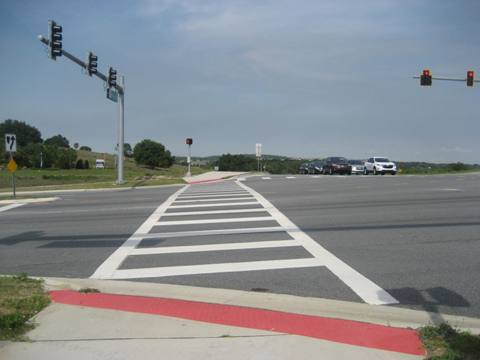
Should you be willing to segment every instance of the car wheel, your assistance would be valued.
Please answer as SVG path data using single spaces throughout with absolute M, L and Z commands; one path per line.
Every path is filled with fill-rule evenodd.
M 368 171 L 365 167 L 364 170 L 363 174 L 365 175 L 368 175 Z
M 392 175 L 396 175 L 396 172 L 392 172 Z

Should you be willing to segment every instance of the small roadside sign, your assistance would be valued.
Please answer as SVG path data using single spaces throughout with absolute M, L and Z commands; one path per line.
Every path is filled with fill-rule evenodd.
M 112 88 L 107 88 L 107 98 L 114 102 L 118 102 L 118 91 Z
M 5 134 L 5 147 L 6 151 L 11 153 L 17 151 L 17 139 L 15 134 Z
M 12 173 L 13 173 L 17 170 L 17 166 L 18 167 L 16 162 L 12 159 L 8 162 L 7 167 L 7 169 Z
M 261 158 L 262 154 L 262 144 L 258 143 L 256 145 L 256 156 L 257 158 Z

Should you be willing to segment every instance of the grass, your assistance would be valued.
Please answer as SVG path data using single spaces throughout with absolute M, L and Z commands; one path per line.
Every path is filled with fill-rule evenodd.
M 17 191 L 38 190 L 61 190 L 68 189 L 118 187 L 115 183 L 117 174 L 114 164 L 113 156 L 108 154 L 102 154 L 78 150 L 77 154 L 79 159 L 89 159 L 90 166 L 94 166 L 96 158 L 106 158 L 107 169 L 69 169 L 65 170 L 59 169 L 20 169 L 15 174 Z M 154 185 L 177 184 L 185 183 L 182 179 L 187 170 L 185 166 L 175 165 L 165 169 L 158 168 L 152 169 L 137 165 L 132 158 L 125 158 L 124 175 L 126 182 L 122 187 Z M 6 170 L 0 170 L 0 192 L 7 192 L 11 191 L 11 174 Z M 200 174 L 210 170 L 197 167 L 192 167 L 192 175 Z
M 468 332 L 456 330 L 449 325 L 445 323 L 438 326 L 427 326 L 420 329 L 419 332 L 421 338 L 428 353 L 427 359 L 434 360 L 476 360 L 480 359 L 480 336 L 472 334 Z
M 44 289 L 41 280 L 29 279 L 26 274 L 16 276 L 10 276 L 0 277 L 0 340 L 20 340 L 25 332 L 33 328 L 34 324 L 30 320 L 31 318 L 49 304 L 50 300 L 48 295 Z

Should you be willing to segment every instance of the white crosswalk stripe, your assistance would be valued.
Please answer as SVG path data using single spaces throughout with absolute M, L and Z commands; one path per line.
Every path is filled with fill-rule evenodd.
M 229 180 L 212 184 L 188 185 L 175 193 L 159 206 L 128 240 L 100 265 L 91 278 L 102 279 L 135 279 L 206 274 L 286 269 L 326 267 L 366 302 L 372 304 L 389 304 L 398 302 L 384 290 L 333 255 L 300 229 L 266 199 L 261 195 L 240 181 Z M 234 256 L 236 251 L 263 249 L 289 249 L 301 249 L 306 255 L 293 255 L 284 252 L 281 259 L 273 259 L 248 261 L 252 253 L 245 253 L 246 261 L 237 261 L 217 263 L 207 254 L 230 253 Z M 159 258 L 166 254 L 189 254 L 206 257 L 205 263 L 186 265 L 143 267 L 138 265 L 121 268 L 128 259 L 135 259 L 135 264 L 140 264 L 146 256 Z M 193 244 L 201 238 L 207 240 L 201 244 Z M 216 236 L 216 243 L 207 243 Z M 263 237 L 269 234 L 271 240 Z M 185 244 L 186 238 L 191 244 Z M 165 239 L 170 245 L 165 246 Z M 293 180 L 297 177 L 286 177 Z M 220 235 L 221 243 L 217 243 Z M 261 179 L 271 179 L 269 176 Z M 246 241 L 246 236 L 251 237 Z

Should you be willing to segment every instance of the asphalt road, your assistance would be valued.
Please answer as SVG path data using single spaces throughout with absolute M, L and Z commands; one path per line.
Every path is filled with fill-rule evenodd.
M 128 278 L 134 280 L 281 293 L 362 302 L 367 298 L 343 277 L 336 266 L 319 266 L 310 243 L 292 238 L 280 215 L 272 218 L 262 202 L 262 196 L 314 241 L 364 277 L 399 301 L 398 306 L 447 313 L 480 317 L 480 261 L 480 176 L 476 174 L 444 176 L 297 176 L 288 178 L 284 176 L 254 177 L 245 179 L 246 190 L 231 181 L 220 184 L 192 186 L 162 210 L 157 207 L 180 188 L 143 189 L 114 192 L 97 192 L 60 195 L 61 200 L 47 204 L 32 204 L 0 213 L 0 273 L 7 274 L 26 272 L 32 275 L 78 277 L 90 277 L 96 272 L 106 278 Z M 118 265 L 111 259 L 123 254 Z M 248 189 L 256 190 L 261 196 L 256 198 Z M 218 219 L 218 223 L 207 223 L 206 219 Z M 137 248 L 124 243 L 128 238 Z M 178 246 L 187 246 L 189 251 L 179 250 Z M 149 228 L 138 229 L 146 221 Z M 165 221 L 184 221 L 181 225 Z M 158 217 L 150 218 L 156 208 Z M 244 269 L 237 268 L 239 263 L 246 264 Z M 262 268 L 253 271 L 260 261 Z M 256 229 L 241 232 L 237 229 Z

